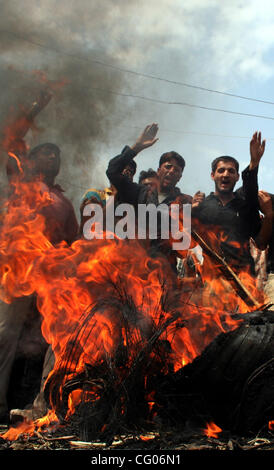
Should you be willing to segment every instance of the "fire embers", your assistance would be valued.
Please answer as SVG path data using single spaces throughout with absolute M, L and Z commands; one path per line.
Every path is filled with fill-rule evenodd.
M 220 432 L 222 432 L 222 430 L 219 426 L 212 422 L 208 423 L 204 431 L 205 435 L 207 435 L 209 437 L 217 438 Z
M 239 319 L 235 319 L 230 312 L 242 307 L 235 291 L 231 289 L 228 293 L 225 307 L 223 300 L 223 284 L 221 279 L 207 280 L 208 286 L 217 293 L 205 302 L 203 292 L 196 297 L 204 302 L 194 304 L 192 296 L 178 281 L 167 260 L 163 257 L 150 257 L 144 247 L 136 240 L 77 240 L 70 246 L 64 242 L 53 246 L 44 234 L 44 220 L 42 215 L 36 216 L 37 209 L 51 203 L 46 193 L 42 193 L 39 187 L 26 184 L 16 187 L 14 203 L 10 205 L 0 239 L 2 299 L 10 301 L 14 298 L 35 293 L 37 297 L 37 305 L 42 317 L 42 332 L 45 339 L 52 347 L 56 358 L 55 366 L 46 383 L 45 393 L 49 408 L 55 421 L 57 416 L 61 423 L 69 423 L 90 438 L 95 435 L 110 438 L 123 425 L 136 425 L 144 421 L 152 423 L 160 422 L 167 423 L 171 415 L 180 424 L 184 423 L 190 412 L 195 415 L 197 389 L 186 397 L 180 393 L 189 390 L 178 378 L 180 370 L 191 370 L 187 368 L 220 333 L 226 334 L 239 326 Z M 219 356 L 218 350 L 212 361 L 206 363 L 207 373 Z M 175 388 L 176 401 L 171 399 L 170 392 Z M 206 416 L 206 423 L 216 419 Z M 168 383 L 168 395 L 163 393 Z M 180 414 L 182 402 L 185 406 Z
M 177 371 L 174 370 L 174 354 L 171 341 L 166 340 L 169 328 L 186 328 L 183 324 L 179 325 L 177 313 L 165 320 L 154 321 L 144 327 L 142 316 L 134 307 L 130 299 L 102 301 L 95 305 L 69 340 L 60 360 L 46 385 L 47 400 L 54 409 L 61 423 L 68 425 L 84 440 L 100 439 L 109 442 L 124 429 L 140 428 L 147 429 L 167 427 L 183 429 L 190 424 L 204 429 L 207 436 L 216 437 L 224 429 L 245 435 L 262 430 L 273 417 L 274 369 L 273 365 L 274 317 L 272 311 L 246 313 L 243 321 L 234 331 L 218 335 L 193 362 Z M 98 356 L 99 346 L 91 342 L 89 356 L 78 346 L 81 337 L 86 344 L 92 336 L 92 332 L 100 323 L 101 327 L 97 337 L 102 347 Z M 113 338 L 105 344 L 105 330 L 109 330 L 106 338 Z M 210 425 L 214 420 L 218 425 Z
M 157 405 L 154 400 L 155 391 L 161 377 L 174 372 L 172 347 L 166 337 L 167 329 L 178 322 L 178 314 L 165 318 L 161 311 L 162 305 L 154 319 L 148 317 L 138 310 L 130 297 L 120 292 L 121 298 L 109 298 L 97 303 L 81 320 L 79 326 L 69 339 L 53 372 L 46 383 L 45 394 L 48 402 L 56 411 L 61 423 L 70 423 L 81 439 L 87 440 L 97 438 L 109 440 L 124 427 L 135 427 L 149 421 L 153 423 L 157 417 Z

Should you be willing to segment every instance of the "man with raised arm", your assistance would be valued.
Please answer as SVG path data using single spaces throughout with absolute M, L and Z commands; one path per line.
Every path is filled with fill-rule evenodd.
M 123 169 L 142 151 L 154 145 L 159 140 L 156 136 L 158 131 L 158 125 L 154 123 L 147 126 L 137 139 L 134 145 L 124 147 L 122 153 L 110 160 L 106 174 L 111 182 L 115 187 L 119 196 L 119 201 L 133 205 L 136 210 L 140 204 L 146 205 L 151 204 L 156 206 L 163 205 L 169 206 L 175 201 L 181 206 L 184 204 L 191 204 L 192 200 L 191 196 L 181 192 L 177 185 L 182 176 L 185 165 L 185 160 L 181 155 L 174 151 L 170 151 L 162 154 L 159 161 L 156 180 L 157 184 L 153 188 L 149 185 L 135 183 L 127 179 L 122 173 Z M 171 249 L 171 244 L 165 239 L 162 240 L 159 235 L 156 241 L 150 241 L 150 252 L 157 254 L 164 254 L 169 260 L 174 272 L 176 272 L 176 252 Z
M 174 151 L 164 153 L 160 158 L 157 172 L 158 178 L 158 188 L 152 191 L 145 185 L 134 183 L 126 179 L 122 173 L 123 169 L 127 166 L 128 162 L 132 161 L 140 152 L 154 145 L 159 140 L 156 136 L 158 131 L 158 125 L 154 123 L 145 127 L 144 131 L 139 136 L 134 145 L 124 147 L 122 153 L 110 160 L 106 174 L 111 182 L 116 188 L 120 196 L 120 200 L 134 205 L 135 206 L 139 203 L 145 203 L 154 202 L 155 204 L 164 203 L 169 204 L 179 197 L 180 204 L 191 203 L 192 197 L 186 194 L 181 193 L 180 189 L 176 186 L 182 176 L 185 165 L 185 161 L 181 155 Z
M 50 199 L 49 203 L 36 211 L 43 215 L 45 222 L 44 234 L 54 246 L 65 240 L 69 245 L 75 240 L 78 232 L 78 222 L 72 204 L 64 195 L 62 189 L 55 181 L 60 169 L 61 160 L 59 147 L 52 143 L 44 143 L 35 147 L 28 153 L 23 138 L 36 115 L 49 101 L 49 95 L 41 94 L 37 101 L 32 106 L 31 111 L 21 118 L 22 128 L 16 126 L 15 141 L 11 140 L 8 144 L 9 157 L 7 163 L 7 175 L 11 186 L 10 201 L 14 198 L 19 206 L 20 201 L 18 195 L 13 193 L 12 188 L 21 181 L 28 182 L 38 181 L 41 193 L 47 193 Z M 6 423 L 9 419 L 9 412 L 7 398 L 11 373 L 21 335 L 24 330 L 24 325 L 29 319 L 28 340 L 31 340 L 31 327 L 37 323 L 40 328 L 40 315 L 36 308 L 35 294 L 14 299 L 10 304 L 0 301 L 0 423 Z M 42 345 L 43 353 L 46 345 Z M 5 218 L 2 223 L 5 224 Z
M 215 159 L 212 163 L 211 177 L 215 185 L 215 191 L 206 197 L 203 193 L 195 194 L 192 206 L 192 223 L 211 248 L 215 249 L 236 273 L 245 270 L 254 275 L 254 261 L 251 255 L 249 243 L 251 237 L 255 239 L 259 232 L 261 225 L 261 220 L 259 212 L 258 193 L 258 183 L 257 178 L 259 163 L 264 153 L 266 142 L 261 140 L 261 133 L 255 132 L 250 142 L 250 164 L 242 173 L 243 186 L 235 192 L 234 188 L 239 179 L 239 163 L 235 158 L 228 156 L 221 156 Z

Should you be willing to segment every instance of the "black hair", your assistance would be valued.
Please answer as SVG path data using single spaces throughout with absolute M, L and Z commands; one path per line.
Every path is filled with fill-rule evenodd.
M 228 156 L 221 156 L 216 158 L 212 161 L 211 167 L 212 169 L 212 173 L 215 173 L 217 166 L 220 161 L 232 162 L 234 164 L 238 174 L 239 170 L 239 163 L 234 157 Z
M 146 171 L 141 171 L 139 177 L 139 185 L 144 179 L 148 178 L 153 177 L 158 177 L 157 172 L 155 171 L 151 168 L 150 168 Z
M 35 159 L 36 156 L 38 152 L 44 148 L 48 148 L 49 149 L 58 155 L 60 155 L 60 149 L 56 144 L 50 143 L 44 143 L 38 145 L 32 149 L 30 151 L 27 157 L 30 160 Z
M 174 151 L 169 151 L 171 152 L 167 152 L 161 155 L 159 162 L 159 168 L 163 163 L 168 162 L 172 159 L 175 159 L 180 167 L 181 167 L 183 171 L 185 167 L 185 162 L 184 158 L 181 155 Z

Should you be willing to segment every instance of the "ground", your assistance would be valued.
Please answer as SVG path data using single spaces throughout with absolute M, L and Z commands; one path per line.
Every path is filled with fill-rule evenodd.
M 18 451 L 27 450 L 38 451 L 45 450 L 49 451 L 62 450 L 92 450 L 96 451 L 125 450 L 139 450 L 156 451 L 160 450 L 181 451 L 240 451 L 244 452 L 253 451 L 274 451 L 274 432 L 268 430 L 262 435 L 251 436 L 247 437 L 234 436 L 227 432 L 220 433 L 217 438 L 209 437 L 196 431 L 190 432 L 162 431 L 158 432 L 130 433 L 116 436 L 111 444 L 107 444 L 99 441 L 87 442 L 82 441 L 75 435 L 63 433 L 59 430 L 58 433 L 52 434 L 48 432 L 42 434 L 36 433 L 32 436 L 20 436 L 16 441 L 7 441 L 0 437 L 0 450 L 9 450 Z M 7 427 L 1 426 L 0 432 L 4 433 Z

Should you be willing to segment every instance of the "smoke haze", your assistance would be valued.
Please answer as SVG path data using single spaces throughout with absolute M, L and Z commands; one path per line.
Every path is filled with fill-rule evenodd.
M 0 116 L 2 135 L 7 121 L 12 121 L 24 108 L 28 108 L 35 99 L 40 90 L 48 87 L 53 90 L 53 98 L 35 119 L 35 129 L 27 133 L 26 140 L 30 147 L 50 140 L 61 147 L 62 165 L 58 180 L 74 204 L 77 215 L 81 196 L 92 184 L 103 188 L 106 184 L 105 165 L 100 164 L 100 151 L 102 144 L 110 146 L 109 137 L 111 129 L 119 123 L 119 113 L 116 113 L 116 95 L 100 91 L 106 89 L 118 91 L 122 90 L 125 78 L 119 71 L 96 64 L 94 60 L 114 65 L 119 65 L 112 46 L 108 41 L 108 34 L 120 16 L 119 2 L 102 2 L 92 7 L 89 1 L 73 2 L 61 2 L 53 0 L 42 2 L 28 0 L 23 2 L 12 1 L 4 2 L 0 20 L 1 56 L 1 68 L 0 83 L 2 91 Z M 1 157 L 2 175 L 2 185 L 5 185 L 5 155 Z M 113 7 L 115 12 L 113 19 L 108 15 L 113 13 Z M 116 55 L 120 50 L 117 45 Z
M 249 161 L 249 139 L 258 128 L 266 139 L 273 137 L 272 121 L 214 112 L 182 106 L 173 106 L 137 99 L 129 95 L 145 96 L 160 100 L 187 102 L 199 105 L 257 114 L 271 115 L 271 107 L 182 86 L 176 86 L 163 80 L 168 79 L 239 94 L 271 99 L 273 68 L 273 4 L 268 0 L 262 0 L 259 10 L 255 0 L 246 5 L 240 0 L 228 3 L 217 0 L 193 0 L 188 2 L 161 0 L 156 2 L 112 0 L 93 2 L 86 0 L 0 0 L 0 67 L 1 103 L 0 112 L 2 133 L 8 117 L 13 117 L 23 106 L 29 106 L 43 87 L 50 85 L 54 92 L 53 98 L 36 119 L 36 129 L 28 133 L 27 140 L 30 146 L 47 141 L 54 141 L 62 149 L 62 168 L 57 180 L 64 188 L 68 197 L 73 201 L 78 216 L 81 194 L 90 187 L 105 187 L 108 183 L 105 173 L 108 160 L 121 151 L 124 144 L 132 144 L 143 128 L 151 122 L 159 123 L 159 140 L 156 145 L 138 156 L 138 170 L 157 167 L 160 154 L 172 149 L 183 155 L 186 161 L 186 168 L 179 185 L 182 191 L 192 195 L 198 190 L 208 193 L 212 190 L 210 175 L 210 163 L 218 155 L 229 154 L 239 159 L 241 170 Z M 273 191 L 272 152 L 266 151 L 261 167 L 262 189 Z M 159 81 L 120 71 L 119 68 L 142 72 L 164 78 Z M 1 158 L 1 186 L 6 184 L 4 154 Z

